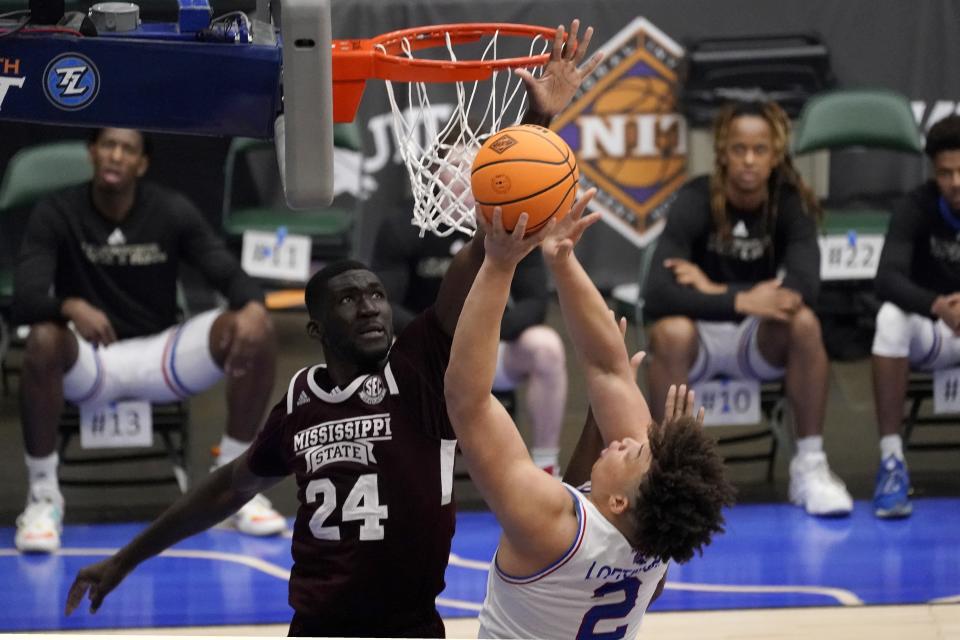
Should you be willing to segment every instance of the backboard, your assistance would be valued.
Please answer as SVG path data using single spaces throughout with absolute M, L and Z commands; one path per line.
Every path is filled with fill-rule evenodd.
M 213 18 L 208 0 L 178 0 L 177 23 L 134 22 L 125 30 L 110 29 L 124 21 L 99 20 L 99 30 L 85 14 L 68 13 L 55 24 L 39 24 L 26 20 L 30 12 L 0 19 L 0 111 L 0 119 L 82 127 L 119 126 L 153 131 L 202 135 L 276 138 L 287 200 L 294 209 L 329 205 L 333 191 L 332 102 L 330 0 L 285 0 L 280 6 L 280 25 L 273 24 L 269 3 L 261 0 L 253 17 L 235 13 Z

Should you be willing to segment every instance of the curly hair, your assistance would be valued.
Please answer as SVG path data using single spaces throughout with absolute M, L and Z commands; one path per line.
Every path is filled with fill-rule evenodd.
M 726 192 L 727 168 L 723 161 L 733 121 L 739 117 L 748 116 L 760 117 L 766 121 L 771 131 L 774 156 L 776 163 L 768 182 L 768 197 L 764 213 L 768 218 L 768 228 L 773 230 L 777 212 L 777 206 L 781 189 L 784 183 L 792 185 L 801 196 L 808 214 L 812 214 L 819 223 L 822 217 L 822 210 L 816 196 L 806 184 L 794 166 L 789 151 L 790 121 L 785 111 L 776 102 L 735 102 L 727 105 L 717 113 L 714 123 L 714 170 L 710 177 L 710 204 L 715 227 L 721 238 L 728 240 L 732 237 L 731 224 L 727 215 L 727 197 Z
M 951 115 L 937 121 L 930 129 L 927 135 L 926 141 L 925 152 L 932 162 L 937 154 L 943 151 L 947 151 L 960 150 L 960 115 Z
M 709 545 L 713 534 L 724 532 L 723 507 L 733 505 L 735 490 L 726 478 L 724 464 L 715 440 L 705 432 L 701 424 L 691 417 L 683 417 L 663 425 L 653 424 L 649 432 L 649 441 L 653 458 L 650 468 L 639 485 L 639 495 L 631 512 L 634 535 L 630 541 L 633 547 L 646 556 L 683 563 L 691 559 L 695 552 L 702 553 L 703 547 Z

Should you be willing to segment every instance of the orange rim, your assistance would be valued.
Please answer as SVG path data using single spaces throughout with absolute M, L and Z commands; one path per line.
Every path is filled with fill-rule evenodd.
M 501 69 L 540 66 L 549 61 L 550 53 L 493 60 L 465 60 L 461 61 L 414 59 L 405 56 L 403 46 L 406 41 L 413 51 L 445 46 L 448 33 L 453 44 L 468 43 L 498 32 L 502 35 L 535 38 L 539 36 L 552 42 L 557 29 L 529 25 L 502 23 L 464 23 L 459 24 L 435 25 L 398 30 L 363 40 L 333 40 L 333 76 L 335 81 L 376 78 L 398 81 L 451 82 L 487 78 L 493 71 Z
M 556 29 L 529 25 L 505 23 L 463 23 L 418 27 L 394 31 L 367 39 L 332 40 L 332 64 L 334 111 L 334 122 L 348 122 L 354 119 L 367 80 L 373 78 L 401 82 L 456 82 L 485 80 L 495 71 L 511 68 L 535 67 L 547 64 L 551 53 L 491 60 L 465 60 L 461 61 L 418 59 L 406 57 L 403 47 L 405 41 L 413 51 L 445 46 L 448 33 L 453 45 L 477 41 L 484 36 L 496 34 L 531 38 L 542 37 L 551 43 L 556 35 Z

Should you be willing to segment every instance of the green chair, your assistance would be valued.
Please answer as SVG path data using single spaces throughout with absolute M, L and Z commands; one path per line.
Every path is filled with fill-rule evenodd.
M 902 94 L 884 89 L 853 89 L 827 92 L 817 95 L 806 104 L 795 127 L 792 150 L 798 155 L 824 150 L 832 151 L 878 149 L 902 152 L 919 156 L 923 149 L 923 140 L 908 100 Z M 824 211 L 824 231 L 828 233 L 844 233 L 851 231 L 862 233 L 884 233 L 890 213 L 888 209 L 862 206 L 850 207 L 827 206 Z
M 882 89 L 835 90 L 817 95 L 805 105 L 795 129 L 793 141 L 793 152 L 797 155 L 819 150 L 830 150 L 854 147 L 881 148 L 919 154 L 923 148 L 922 138 L 908 100 L 902 94 Z
M 65 187 L 88 181 L 92 178 L 92 168 L 86 143 L 82 141 L 68 141 L 43 144 L 23 149 L 15 154 L 9 163 L 0 186 L 0 212 L 7 212 L 14 209 L 31 207 L 35 202 L 49 193 Z
M 310 236 L 312 240 L 312 260 L 327 261 L 348 257 L 353 250 L 356 215 L 359 203 L 350 193 L 337 195 L 330 207 L 313 210 L 292 210 L 285 202 L 277 164 L 275 148 L 273 141 L 236 138 L 231 144 L 225 163 L 225 185 L 222 221 L 223 229 L 237 247 L 244 232 L 249 230 L 272 232 L 283 226 L 291 234 Z M 356 152 L 360 150 L 360 132 L 355 122 L 334 125 L 334 147 Z

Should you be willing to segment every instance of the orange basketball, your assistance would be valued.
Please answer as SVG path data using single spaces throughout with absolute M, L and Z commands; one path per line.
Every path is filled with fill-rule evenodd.
M 504 229 L 512 230 L 522 212 L 528 213 L 527 233 L 535 231 L 547 223 L 554 216 L 562 217 L 567 214 L 575 198 L 579 172 L 575 157 L 568 145 L 554 131 L 535 125 L 520 125 L 501 130 L 486 140 L 473 162 L 471 179 L 473 195 L 487 221 L 492 219 L 493 207 L 501 206 Z

